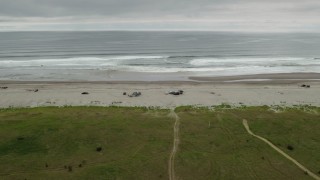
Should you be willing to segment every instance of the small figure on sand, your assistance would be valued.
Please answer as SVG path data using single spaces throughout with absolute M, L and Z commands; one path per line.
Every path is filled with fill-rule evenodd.
M 177 95 L 181 95 L 185 92 L 182 90 L 178 90 L 176 91 L 170 91 L 166 94 Z
M 127 96 L 131 97 L 136 97 L 141 96 L 141 92 L 134 92 L 130 95 Z

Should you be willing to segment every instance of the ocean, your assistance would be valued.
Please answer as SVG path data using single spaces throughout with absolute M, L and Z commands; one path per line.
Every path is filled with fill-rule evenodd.
M 220 32 L 149 32 L 112 31 L 108 32 L 0 32 L 0 80 L 39 81 L 92 81 L 125 80 L 167 80 L 165 79 L 176 80 L 186 79 L 190 76 L 220 76 L 239 75 L 308 72 L 320 72 L 320 34 L 290 33 L 242 33 Z

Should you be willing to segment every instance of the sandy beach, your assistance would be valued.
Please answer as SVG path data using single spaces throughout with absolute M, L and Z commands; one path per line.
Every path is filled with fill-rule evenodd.
M 320 106 L 320 87 L 319 74 L 291 74 L 282 74 L 278 75 L 258 75 L 250 77 L 233 77 L 207 78 L 201 78 L 206 82 L 193 81 L 138 82 L 70 82 L 24 82 L 4 81 L 0 82 L 0 87 L 9 87 L 6 89 L 0 89 L 0 108 L 17 107 L 59 106 L 154 106 L 164 108 L 169 108 L 186 105 L 201 106 L 211 106 L 224 104 L 228 104 L 236 106 L 245 105 L 249 106 L 274 105 L 292 106 L 295 105 L 307 105 Z M 169 91 L 184 90 L 183 94 L 178 96 L 167 94 Z M 129 97 L 128 95 L 134 92 L 141 92 L 141 96 L 137 97 Z M 310 88 L 300 87 L 303 83 L 311 86 Z M 82 92 L 89 92 L 83 96 Z M 126 91 L 126 95 L 122 94 Z

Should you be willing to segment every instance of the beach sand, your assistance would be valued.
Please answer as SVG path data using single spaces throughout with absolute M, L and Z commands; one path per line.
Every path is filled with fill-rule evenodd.
M 128 82 L 121 82 L 117 81 L 111 82 L 33 82 L 21 81 L 23 82 L 12 81 L 4 81 L 0 82 L 0 87 L 9 87 L 6 89 L 0 89 L 0 108 L 17 107 L 59 106 L 139 106 L 169 108 L 186 105 L 203 106 L 211 106 L 225 104 L 237 106 L 244 105 L 250 106 L 275 105 L 291 106 L 296 105 L 305 105 L 320 106 L 320 75 L 315 73 L 303 74 L 297 74 L 259 75 L 246 76 L 215 77 L 193 77 L 189 79 L 198 81 L 188 81 L 136 82 L 132 81 Z M 166 94 L 172 90 L 183 90 L 185 94 L 177 96 Z M 138 97 L 129 97 L 127 96 L 136 91 L 141 92 L 142 95 Z M 302 84 L 307 84 L 311 86 L 310 88 L 301 87 Z M 90 94 L 84 95 L 80 94 L 87 91 Z M 123 96 L 123 91 L 128 94 Z

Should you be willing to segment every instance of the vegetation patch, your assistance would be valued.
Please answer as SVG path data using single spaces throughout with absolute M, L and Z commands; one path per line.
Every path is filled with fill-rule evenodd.
M 168 110 L 155 107 L 150 108 L 136 107 L 132 108 L 116 107 L 55 107 L 8 109 L 0 109 L 0 179 L 124 179 L 168 179 L 168 162 L 173 143 L 173 130 L 175 119 Z M 235 108 L 228 105 L 223 105 L 212 107 L 199 107 L 185 106 L 176 108 L 175 111 L 179 117 L 179 146 L 174 160 L 176 179 L 309 179 L 310 177 L 293 164 L 263 142 L 247 133 L 242 124 L 243 119 L 247 120 L 252 132 L 267 139 L 316 174 L 320 173 L 320 130 L 320 108 L 314 107 L 295 107 L 289 108 L 279 107 L 280 111 L 275 112 L 266 106 L 256 107 L 244 106 Z

